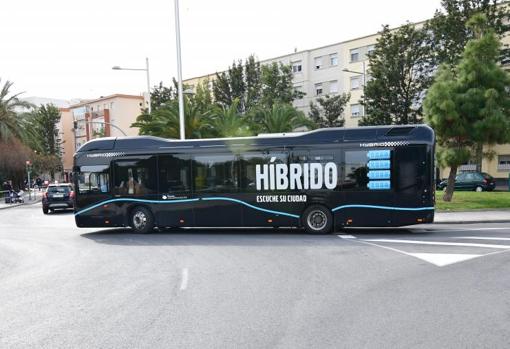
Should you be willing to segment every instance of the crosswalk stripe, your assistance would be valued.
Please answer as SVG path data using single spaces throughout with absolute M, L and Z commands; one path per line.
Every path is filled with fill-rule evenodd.
M 487 237 L 469 236 L 465 236 L 463 237 L 450 237 L 453 238 L 460 239 L 464 239 L 483 240 L 493 240 L 498 241 L 496 240 L 506 241 L 510 241 L 510 238 L 496 237 Z
M 431 241 L 405 240 L 390 239 L 367 239 L 364 241 L 377 242 L 394 243 L 409 244 L 426 245 L 449 246 L 475 247 L 489 248 L 498 249 L 510 249 L 510 245 L 500 245 L 488 244 L 466 243 L 443 242 Z

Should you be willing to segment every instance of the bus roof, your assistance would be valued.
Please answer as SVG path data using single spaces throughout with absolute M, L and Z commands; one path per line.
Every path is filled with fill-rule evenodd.
M 247 137 L 192 139 L 187 140 L 169 139 L 151 136 L 119 137 L 109 137 L 94 139 L 80 147 L 77 152 L 116 150 L 134 151 L 141 150 L 154 150 L 196 148 L 207 148 L 227 146 L 276 146 L 341 143 L 364 143 L 369 145 L 378 142 L 385 142 L 408 141 L 414 143 L 426 143 L 430 144 L 434 142 L 434 132 L 428 125 L 403 125 L 401 126 L 376 126 L 349 128 L 326 128 L 303 132 L 294 132 L 274 134 L 265 134 L 257 136 Z

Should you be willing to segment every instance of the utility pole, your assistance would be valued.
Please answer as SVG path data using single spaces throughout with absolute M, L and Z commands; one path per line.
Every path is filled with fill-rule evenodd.
M 29 201 L 32 200 L 31 197 L 31 176 L 32 164 L 30 160 L 27 160 L 26 163 L 27 177 L 29 196 Z

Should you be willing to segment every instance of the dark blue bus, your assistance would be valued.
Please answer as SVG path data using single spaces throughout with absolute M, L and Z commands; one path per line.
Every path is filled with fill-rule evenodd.
M 75 219 L 78 227 L 131 227 L 135 232 L 146 233 L 156 228 L 182 227 L 301 227 L 310 233 L 327 233 L 343 227 L 370 227 L 399 226 L 434 222 L 434 131 L 426 125 L 396 126 L 321 129 L 308 132 L 226 139 L 175 140 L 146 136 L 119 138 L 102 138 L 89 141 L 78 150 L 74 157 L 73 178 L 76 190 L 75 203 Z

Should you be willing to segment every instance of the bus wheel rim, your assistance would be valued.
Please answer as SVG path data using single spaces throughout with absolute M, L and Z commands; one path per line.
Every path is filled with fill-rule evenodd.
M 135 213 L 133 217 L 133 224 L 135 228 L 136 229 L 140 230 L 144 228 L 146 224 L 147 220 L 147 218 L 145 214 L 143 212 L 139 211 Z
M 319 210 L 311 211 L 307 218 L 307 222 L 309 227 L 314 230 L 318 231 L 324 228 L 327 224 L 327 217 L 325 213 Z

